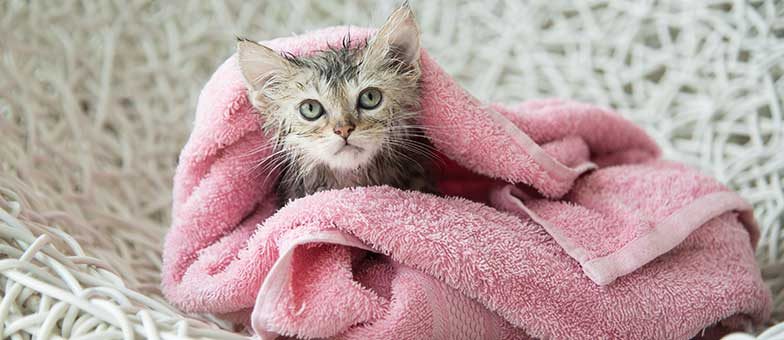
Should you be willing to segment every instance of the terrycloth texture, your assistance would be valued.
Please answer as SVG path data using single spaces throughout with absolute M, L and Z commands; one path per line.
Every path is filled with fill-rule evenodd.
M 163 289 L 168 299 L 186 310 L 225 313 L 250 324 L 262 338 L 279 334 L 310 337 L 422 339 L 547 337 L 554 338 L 685 338 L 720 321 L 729 328 L 766 319 L 771 301 L 752 256 L 758 233 L 747 203 L 718 183 L 681 165 L 658 160 L 658 147 L 639 129 L 612 112 L 589 105 L 559 100 L 530 101 L 516 106 L 485 105 L 464 91 L 423 51 L 421 63 L 423 71 L 420 122 L 443 157 L 436 167 L 439 187 L 448 198 L 381 187 L 322 192 L 290 203 L 277 211 L 272 187 L 276 174 L 258 173 L 252 166 L 268 154 L 255 110 L 249 105 L 234 57 L 222 65 L 201 93 L 194 130 L 182 154 L 175 179 L 173 225 L 165 243 Z M 271 48 L 300 56 L 342 41 L 347 28 L 334 28 L 264 43 Z M 363 41 L 371 31 L 351 27 L 353 42 Z

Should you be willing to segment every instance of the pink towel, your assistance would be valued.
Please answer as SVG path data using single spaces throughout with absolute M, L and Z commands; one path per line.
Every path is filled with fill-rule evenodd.
M 770 294 L 762 281 L 753 255 L 759 232 L 747 203 L 716 181 L 685 166 L 660 160 L 657 145 L 640 129 L 607 109 L 559 99 L 530 101 L 512 107 L 483 103 L 469 94 L 422 51 L 421 122 L 442 157 L 435 170 L 443 197 L 385 187 L 370 187 L 321 192 L 276 208 L 273 185 L 276 174 L 261 173 L 253 166 L 269 154 L 255 109 L 249 104 L 235 57 L 227 59 L 201 92 L 193 132 L 181 155 L 175 179 L 172 228 L 164 243 L 163 290 L 168 299 L 186 311 L 218 313 L 252 327 L 258 336 L 271 339 L 279 335 L 309 338 L 390 339 L 647 338 L 688 338 L 714 326 L 731 330 L 765 321 L 771 309 Z M 271 48 L 300 56 L 341 42 L 349 28 L 337 27 L 263 43 Z M 352 27 L 350 36 L 357 45 L 373 31 Z

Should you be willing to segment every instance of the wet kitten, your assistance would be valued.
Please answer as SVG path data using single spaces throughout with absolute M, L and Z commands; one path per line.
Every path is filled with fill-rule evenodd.
M 248 40 L 238 42 L 238 63 L 247 83 L 250 101 L 264 114 L 265 128 L 273 134 L 274 153 L 270 159 L 264 160 L 268 169 L 283 169 L 277 191 L 282 203 L 319 191 L 359 186 L 388 185 L 402 189 L 435 192 L 428 173 L 426 162 L 432 150 L 421 127 L 416 125 L 420 71 L 419 60 L 419 31 L 410 8 L 405 5 L 395 11 L 365 47 L 351 48 L 346 40 L 342 47 L 329 49 L 310 56 L 297 57 L 289 55 L 282 56 L 267 47 Z

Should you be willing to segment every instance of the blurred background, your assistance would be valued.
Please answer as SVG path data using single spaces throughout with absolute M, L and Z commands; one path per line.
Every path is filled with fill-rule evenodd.
M 157 297 L 161 239 L 169 223 L 171 181 L 179 151 L 188 137 L 199 92 L 211 74 L 235 49 L 235 35 L 262 40 L 338 24 L 378 26 L 400 2 L 396 1 L 25 1 L 0 1 L 0 192 L 16 195 L 26 208 L 21 214 L 30 223 L 55 226 L 71 234 L 86 251 L 115 267 L 129 287 Z M 731 1 L 563 0 L 430 1 L 416 0 L 411 2 L 423 31 L 423 46 L 449 72 L 481 100 L 508 102 L 553 96 L 573 98 L 612 107 L 647 130 L 663 146 L 665 157 L 698 166 L 742 193 L 754 206 L 763 231 L 758 255 L 781 308 L 783 300 L 781 271 L 784 210 L 784 112 L 784 0 Z

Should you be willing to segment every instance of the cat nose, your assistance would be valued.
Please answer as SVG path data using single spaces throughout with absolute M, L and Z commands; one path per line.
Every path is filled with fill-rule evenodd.
M 335 126 L 333 130 L 334 133 L 340 136 L 345 139 L 347 139 L 351 133 L 355 130 L 355 125 L 351 123 L 344 123 L 340 122 L 335 125 Z

